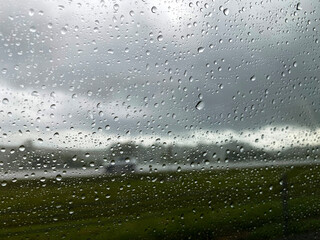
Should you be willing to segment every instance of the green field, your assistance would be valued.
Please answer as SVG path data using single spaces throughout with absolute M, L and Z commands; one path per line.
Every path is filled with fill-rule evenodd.
M 284 230 L 283 191 L 283 184 L 282 177 L 285 172 L 288 180 L 288 222 L 287 227 L 288 235 L 298 235 L 309 232 L 316 232 L 320 227 L 320 181 L 319 166 L 311 166 L 246 169 L 220 170 L 168 173 L 139 174 L 113 177 L 105 176 L 86 178 L 67 178 L 60 181 L 49 179 L 43 182 L 39 180 L 19 180 L 15 182 L 8 182 L 6 186 L 0 188 L 1 209 L 0 216 L 0 239 L 222 239 L 282 239 Z

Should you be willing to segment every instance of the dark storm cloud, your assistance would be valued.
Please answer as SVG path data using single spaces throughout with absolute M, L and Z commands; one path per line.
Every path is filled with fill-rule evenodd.
M 86 3 L 64 2 L 42 2 L 29 1 L 19 5 L 17 1 L 10 4 L 1 3 L 0 34 L 2 43 L 0 49 L 2 94 L 9 99 L 9 105 L 2 105 L 3 114 L 1 120 L 3 128 L 13 132 L 23 128 L 44 130 L 49 127 L 52 133 L 77 129 L 84 132 L 98 132 L 110 127 L 106 134 L 128 135 L 182 136 L 191 131 L 232 129 L 238 131 L 276 125 L 293 125 L 317 128 L 319 120 L 318 103 L 318 80 L 315 80 L 318 66 L 314 59 L 318 59 L 319 53 L 315 37 L 316 33 L 317 6 L 304 6 L 303 11 L 297 11 L 293 4 L 280 2 L 251 5 L 245 1 L 234 4 L 218 1 L 207 3 L 168 2 L 156 5 L 156 10 L 151 11 L 153 4 L 141 2 L 137 5 L 129 3 L 91 2 Z M 200 100 L 205 105 L 200 111 L 196 107 Z M 9 110 L 14 113 L 8 118 Z

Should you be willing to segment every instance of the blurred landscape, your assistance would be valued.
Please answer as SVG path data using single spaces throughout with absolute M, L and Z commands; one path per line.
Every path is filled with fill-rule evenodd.
M 51 170 L 78 170 L 100 169 L 111 164 L 129 163 L 134 161 L 137 166 L 136 172 L 142 171 L 146 172 L 148 168 L 152 169 L 156 168 L 163 171 L 167 169 L 172 171 L 172 166 L 176 166 L 175 171 L 179 166 L 183 169 L 190 168 L 217 166 L 247 166 L 259 164 L 275 165 L 285 163 L 289 165 L 301 162 L 303 164 L 315 162 L 319 159 L 320 153 L 320 146 L 309 146 L 289 148 L 278 151 L 273 151 L 255 147 L 245 143 L 239 142 L 228 142 L 219 145 L 215 144 L 199 144 L 192 147 L 180 145 L 160 144 L 154 144 L 150 146 L 140 145 L 131 142 L 127 142 L 114 144 L 104 149 L 70 149 L 48 148 L 35 146 L 32 140 L 27 140 L 23 145 L 6 147 L 1 147 L 0 158 L 0 168 L 1 172 L 0 177 L 5 173 L 24 171 Z
M 274 167 L 192 171 L 185 172 L 130 174 L 119 176 L 100 175 L 93 177 L 9 181 L 0 188 L 1 213 L 0 218 L 0 239 L 144 239 L 289 239 L 306 239 L 298 236 L 312 236 L 318 240 L 320 225 L 320 187 L 319 164 L 302 166 Z
M 303 236 L 311 236 L 318 240 L 320 225 L 320 176 L 319 147 L 294 148 L 281 151 L 265 151 L 238 142 L 221 145 L 202 145 L 191 147 L 153 145 L 148 147 L 133 144 L 129 142 L 116 144 L 104 150 L 83 151 L 79 150 L 64 150 L 34 147 L 31 140 L 20 146 L 2 148 L 1 155 L 0 222 L 0 239 L 168 239 L 291 239 L 304 239 Z M 120 161 L 137 164 L 135 171 L 126 171 L 115 173 L 107 173 L 105 166 L 116 165 Z

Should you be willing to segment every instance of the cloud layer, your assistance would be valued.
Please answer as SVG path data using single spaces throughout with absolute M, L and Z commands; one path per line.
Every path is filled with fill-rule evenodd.
M 32 138 L 37 144 L 62 148 L 103 148 L 114 142 L 128 140 L 146 144 L 161 142 L 191 145 L 203 142 L 212 143 L 237 140 L 268 149 L 278 149 L 309 144 L 316 145 L 319 137 L 319 102 L 318 63 L 319 55 L 317 22 L 319 18 L 319 7 L 316 3 L 301 4 L 302 10 L 297 10 L 296 5 L 290 2 L 277 1 L 261 3 L 241 2 L 232 3 L 218 0 L 210 2 L 196 2 L 170 1 L 161 3 L 93 1 L 80 3 L 69 1 L 54 2 L 14 1 L 10 4 L 0 3 L 0 60 L 1 64 L 0 83 L 0 102 L 1 145 L 13 145 Z

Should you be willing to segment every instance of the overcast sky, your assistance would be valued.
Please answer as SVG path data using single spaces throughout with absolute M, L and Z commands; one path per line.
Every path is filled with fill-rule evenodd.
M 155 1 L 9 1 L 0 0 L 0 143 L 6 145 L 22 144 L 26 139 L 34 139 L 36 144 L 65 148 L 104 148 L 113 142 L 133 140 L 147 144 L 158 142 L 194 145 L 199 142 L 214 143 L 234 139 L 248 142 L 258 147 L 277 148 L 318 143 L 320 134 L 319 123 L 319 42 L 319 4 L 308 1 L 300 1 L 301 5 L 297 8 L 297 2 L 285 1 Z

